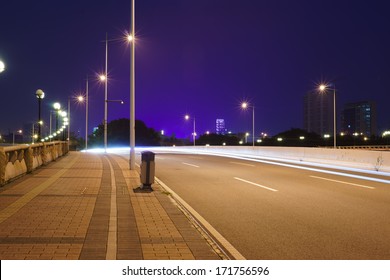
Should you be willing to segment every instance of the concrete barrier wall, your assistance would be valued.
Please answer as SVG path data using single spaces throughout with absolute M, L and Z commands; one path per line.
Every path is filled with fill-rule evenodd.
M 185 149 L 194 149 L 201 152 L 218 153 L 231 154 L 250 155 L 258 157 L 286 159 L 303 162 L 329 164 L 348 167 L 359 168 L 367 170 L 386 172 L 390 172 L 390 151 L 384 151 L 352 150 L 341 149 L 321 148 L 297 147 L 259 147 L 237 146 L 233 147 L 227 146 L 218 146 L 190 147 L 190 146 Z M 176 147 L 176 149 L 180 149 L 180 147 Z
M 10 181 L 31 172 L 35 169 L 68 153 L 68 142 L 57 141 L 56 142 L 44 143 L 29 145 L 23 145 L 0 147 L 0 186 L 4 185 Z

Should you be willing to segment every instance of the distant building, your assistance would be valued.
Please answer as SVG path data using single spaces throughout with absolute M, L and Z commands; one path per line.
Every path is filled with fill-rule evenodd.
M 224 135 L 226 133 L 225 120 L 223 119 L 216 119 L 216 134 L 219 134 Z
M 333 136 L 334 114 L 333 96 L 333 92 L 324 93 L 320 93 L 315 91 L 307 93 L 304 98 L 304 129 L 310 132 L 316 133 L 321 136 L 328 135 Z
M 362 101 L 364 102 L 358 102 L 345 104 L 342 113 L 342 122 L 343 132 L 350 135 L 357 134 L 355 133 L 362 134 L 368 136 L 377 135 L 377 116 L 376 103 L 374 102 Z

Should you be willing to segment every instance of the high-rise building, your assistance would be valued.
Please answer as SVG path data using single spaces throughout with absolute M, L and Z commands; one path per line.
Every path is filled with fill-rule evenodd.
M 223 119 L 216 119 L 216 134 L 220 134 L 224 135 L 226 133 L 225 120 Z
M 313 132 L 318 134 L 322 136 L 327 135 L 333 135 L 334 115 L 333 92 L 322 93 L 318 92 L 310 92 L 305 95 L 304 100 L 304 129 L 309 132 Z
M 342 114 L 342 125 L 344 133 L 352 135 L 357 133 L 367 136 L 377 135 L 377 115 L 376 106 L 375 102 L 362 101 L 364 102 L 358 102 L 345 104 Z

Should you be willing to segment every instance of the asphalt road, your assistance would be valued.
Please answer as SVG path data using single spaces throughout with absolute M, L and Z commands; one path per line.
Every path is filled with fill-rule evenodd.
M 238 159 L 203 155 L 169 154 L 156 154 L 156 176 L 174 191 L 200 214 L 218 231 L 247 259 L 321 259 L 354 259 L 374 260 L 381 259 L 390 259 L 390 184 L 389 177 L 352 173 L 347 173 L 369 178 L 357 178 L 272 164 Z M 371 181 L 376 178 L 383 181 Z

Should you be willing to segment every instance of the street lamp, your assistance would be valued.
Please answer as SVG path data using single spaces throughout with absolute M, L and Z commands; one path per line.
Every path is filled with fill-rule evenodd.
M 334 147 L 336 150 L 337 145 L 336 138 L 337 138 L 336 121 L 336 90 L 334 85 L 333 83 L 333 88 L 328 88 L 328 85 L 322 84 L 319 87 L 319 91 L 321 92 L 325 92 L 326 94 L 327 89 L 332 90 L 333 90 L 333 125 L 334 143 Z
M 57 102 L 53 104 L 53 107 L 56 112 L 56 129 L 54 130 L 58 131 L 58 120 L 61 107 L 60 103 Z
M 15 133 L 20 133 L 21 135 L 22 131 L 23 130 L 16 130 L 18 131 L 14 131 L 13 134 L 13 141 L 12 145 L 15 145 Z
M 88 148 L 88 109 L 89 91 L 89 85 L 88 76 L 87 74 L 86 83 L 86 95 L 85 99 L 86 109 L 85 126 L 85 150 L 89 149 Z
M 41 102 L 45 95 L 43 91 L 40 89 L 38 89 L 35 94 L 38 99 L 38 134 L 37 141 L 40 141 L 41 139 L 41 127 L 42 123 L 41 116 Z
M 195 140 L 196 142 L 196 125 L 195 116 L 193 119 L 193 134 L 192 132 L 193 138 L 193 143 L 194 147 L 196 145 Z M 190 116 L 188 114 L 186 115 L 185 116 L 185 120 L 190 120 Z
M 255 136 L 255 108 L 252 104 L 251 106 L 248 102 L 244 102 L 241 104 L 241 108 L 245 110 L 250 107 L 252 107 L 252 146 L 256 145 L 255 144 L 254 138 Z
M 81 95 L 80 95 L 76 97 L 68 97 L 68 107 L 67 120 L 65 120 L 65 117 L 67 116 L 62 116 L 64 117 L 64 121 L 68 123 L 67 128 L 67 135 L 68 145 L 70 142 L 70 127 L 71 115 L 70 106 L 71 102 L 70 102 L 72 98 L 77 102 L 81 103 L 82 102 L 84 101 L 84 97 Z
M 108 70 L 108 36 L 106 32 L 105 52 L 105 75 L 100 77 L 102 82 L 103 80 L 105 84 L 105 93 L 104 112 L 104 146 L 105 154 L 107 151 L 107 116 L 108 114 L 107 109 L 108 111 L 107 102 L 108 96 L 107 92 L 108 84 Z
M 130 158 L 129 160 L 130 170 L 135 170 L 135 0 L 131 0 L 131 20 L 130 33 L 131 37 L 128 36 L 129 42 L 131 38 L 130 51 Z

